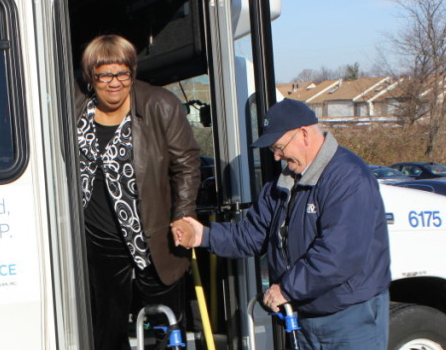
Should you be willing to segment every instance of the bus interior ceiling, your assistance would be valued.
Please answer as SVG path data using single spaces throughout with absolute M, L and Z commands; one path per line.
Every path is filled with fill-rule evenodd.
M 72 48 L 73 54 L 73 66 L 78 76 L 82 51 L 86 44 L 97 35 L 106 34 L 120 34 L 135 44 L 138 54 L 138 65 L 137 78 L 158 85 L 164 85 L 207 73 L 207 66 L 203 17 L 203 6 L 204 0 L 68 0 L 70 20 Z

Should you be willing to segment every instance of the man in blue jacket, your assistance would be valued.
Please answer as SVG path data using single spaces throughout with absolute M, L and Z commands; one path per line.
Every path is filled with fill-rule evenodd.
M 390 259 L 387 227 L 384 208 L 377 181 L 361 158 L 339 145 L 331 133 L 321 131 L 315 113 L 302 102 L 286 98 L 267 111 L 263 135 L 254 143 L 253 147 L 270 147 L 276 161 L 285 161 L 287 166 L 276 180 L 266 184 L 243 220 L 236 223 L 212 223 L 209 229 L 192 218 L 183 219 L 193 226 L 195 235 L 189 235 L 173 224 L 172 229 L 176 243 L 188 247 L 201 246 L 220 256 L 231 258 L 241 258 L 267 253 L 272 286 L 264 293 L 263 302 L 277 313 L 281 304 L 291 301 L 298 312 L 300 324 L 299 344 L 301 349 L 383 350 L 387 349 L 390 270 Z

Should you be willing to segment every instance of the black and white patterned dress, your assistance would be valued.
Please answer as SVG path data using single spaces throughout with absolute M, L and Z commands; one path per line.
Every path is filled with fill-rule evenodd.
M 93 99 L 88 102 L 86 111 L 78 121 L 78 141 L 80 156 L 80 170 L 83 196 L 82 201 L 84 209 L 87 207 L 92 196 L 93 186 L 95 179 L 96 172 L 100 166 L 104 174 L 107 190 L 110 199 L 120 227 L 122 236 L 135 263 L 142 271 L 150 262 L 150 255 L 144 235 L 138 210 L 136 180 L 133 164 L 133 152 L 131 122 L 130 114 L 127 115 L 118 127 L 114 135 L 105 148 L 104 152 L 100 153 L 96 133 L 94 118 L 96 110 L 96 103 Z

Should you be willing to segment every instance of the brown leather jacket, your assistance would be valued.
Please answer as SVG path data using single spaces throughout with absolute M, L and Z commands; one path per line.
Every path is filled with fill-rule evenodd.
M 149 246 L 152 260 L 163 284 L 169 285 L 178 280 L 189 267 L 190 259 L 189 251 L 183 248 L 174 246 L 172 236 L 170 232 L 170 223 L 184 216 L 196 216 L 195 209 L 195 202 L 200 181 L 199 160 L 199 154 L 200 150 L 193 136 L 192 130 L 186 118 L 184 109 L 176 96 L 164 88 L 156 87 L 141 81 L 135 81 L 131 91 L 132 103 L 131 109 L 134 162 L 139 201 L 139 206 L 142 223 Z M 88 96 L 81 92 L 80 88 L 76 85 L 76 114 L 78 119 L 85 109 Z

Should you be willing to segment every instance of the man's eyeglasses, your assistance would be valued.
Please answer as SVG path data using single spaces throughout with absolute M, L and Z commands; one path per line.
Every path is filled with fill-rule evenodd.
M 282 156 L 284 155 L 284 151 L 286 148 L 290 143 L 298 132 L 300 130 L 298 129 L 292 136 L 290 139 L 284 146 L 280 147 L 269 147 L 270 151 L 274 153 L 274 154 L 278 153 L 281 157 Z
M 98 81 L 105 83 L 109 83 L 116 77 L 118 81 L 123 82 L 123 81 L 127 81 L 131 79 L 131 72 L 120 72 L 115 74 L 111 73 L 103 73 L 95 74 L 96 77 Z

